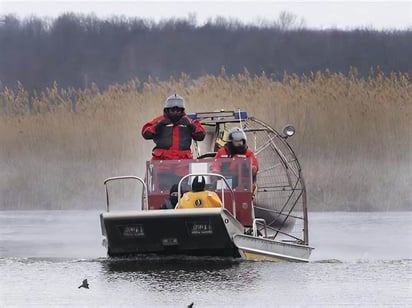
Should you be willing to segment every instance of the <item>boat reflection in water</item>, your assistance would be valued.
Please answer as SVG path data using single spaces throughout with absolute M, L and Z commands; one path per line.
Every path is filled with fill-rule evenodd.
M 129 272 L 158 274 L 162 275 L 166 272 L 177 272 L 194 273 L 199 274 L 199 271 L 213 275 L 224 270 L 237 268 L 242 261 L 230 258 L 214 257 L 196 257 L 176 256 L 160 257 L 156 255 L 147 255 L 143 257 L 133 258 L 109 258 L 100 261 L 104 268 L 108 273 L 118 273 Z

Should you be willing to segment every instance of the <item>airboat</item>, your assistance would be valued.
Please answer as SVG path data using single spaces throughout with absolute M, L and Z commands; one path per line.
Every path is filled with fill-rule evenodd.
M 106 211 L 100 214 L 100 219 L 104 245 L 110 257 L 137 255 L 152 255 L 165 256 L 169 255 L 214 256 L 262 260 L 308 262 L 312 249 L 309 245 L 306 191 L 299 161 L 286 139 L 295 133 L 293 126 L 286 126 L 281 134 L 263 122 L 242 111 L 219 111 L 189 114 L 190 118 L 200 120 L 206 131 L 206 136 L 204 141 L 193 144 L 192 151 L 197 159 L 181 160 L 147 161 L 145 177 L 121 176 L 108 178 L 104 182 L 106 193 Z M 223 208 L 164 209 L 160 209 L 163 202 L 169 195 L 169 189 L 172 184 L 178 183 L 179 199 L 184 191 L 189 190 L 194 177 L 200 175 L 205 177 L 207 189 L 215 191 L 223 202 Z M 229 130 L 234 127 L 241 127 L 247 135 L 248 145 L 254 152 L 259 162 L 260 168 L 254 185 L 250 158 L 213 158 L 218 148 L 224 145 Z M 141 189 L 137 208 L 132 210 L 111 210 L 110 185 L 120 181 L 134 181 Z M 229 164 L 235 164 L 236 168 L 227 173 Z M 212 172 L 218 163 L 220 173 Z

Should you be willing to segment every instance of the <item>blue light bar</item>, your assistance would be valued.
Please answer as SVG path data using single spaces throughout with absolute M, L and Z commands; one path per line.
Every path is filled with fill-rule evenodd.
M 234 112 L 234 115 L 235 119 L 247 119 L 248 117 L 247 112 L 245 111 L 236 111 L 238 112 Z
M 230 120 L 231 119 L 240 120 L 244 120 L 248 118 L 248 115 L 246 111 L 225 111 L 221 110 L 223 111 L 208 112 L 190 113 L 186 115 L 191 119 L 195 120 L 196 119 L 218 119 L 223 120 L 221 119 L 226 119 Z
M 197 114 L 195 113 L 191 113 L 187 114 L 188 117 L 193 120 L 198 119 L 197 116 Z

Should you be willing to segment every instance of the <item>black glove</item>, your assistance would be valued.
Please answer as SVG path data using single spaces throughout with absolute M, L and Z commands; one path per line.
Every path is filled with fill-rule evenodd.
M 155 130 L 156 132 L 160 132 L 164 126 L 170 124 L 171 122 L 172 121 L 168 118 L 166 118 L 162 120 L 155 125 Z
M 191 122 L 187 117 L 182 117 L 180 121 L 179 120 L 179 124 L 186 125 L 192 132 L 196 130 L 196 125 Z

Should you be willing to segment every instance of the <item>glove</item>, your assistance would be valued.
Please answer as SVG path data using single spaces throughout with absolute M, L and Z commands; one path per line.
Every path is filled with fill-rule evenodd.
M 165 126 L 171 123 L 171 120 L 168 118 L 166 118 L 162 120 L 155 125 L 155 130 L 156 132 L 160 132 L 164 126 Z
M 191 122 L 187 117 L 182 117 L 180 121 L 179 120 L 179 124 L 184 125 L 186 125 L 192 132 L 196 130 L 196 125 Z

